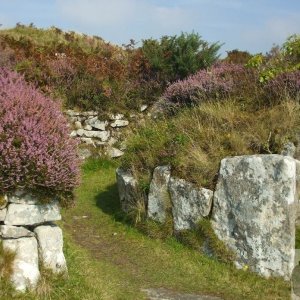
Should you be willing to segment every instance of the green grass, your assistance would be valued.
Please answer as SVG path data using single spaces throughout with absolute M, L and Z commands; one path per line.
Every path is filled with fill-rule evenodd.
M 149 121 L 142 127 L 137 128 L 133 135 L 129 136 L 127 143 L 127 150 L 122 162 L 123 167 L 132 169 L 142 186 L 147 186 L 150 180 L 153 169 L 159 165 L 171 164 L 172 168 L 172 174 L 203 187 L 214 189 L 221 161 L 224 157 L 242 155 L 280 153 L 284 144 L 288 141 L 297 142 L 297 135 L 300 129 L 300 105 L 295 101 L 287 101 L 276 106 L 253 111 L 243 105 L 243 103 L 233 99 L 228 99 L 221 102 L 215 101 L 204 103 L 199 106 L 183 110 L 175 116 L 157 121 Z
M 83 165 L 83 176 L 81 185 L 76 192 L 77 200 L 77 205 L 73 208 L 64 211 L 61 225 L 64 229 L 65 245 L 65 252 L 69 270 L 69 279 L 57 278 L 46 273 L 36 295 L 28 294 L 24 295 L 18 299 L 123 299 L 127 300 L 147 299 L 141 291 L 142 288 L 155 288 L 162 287 L 180 292 L 202 294 L 217 295 L 224 299 L 289 299 L 289 285 L 279 279 L 266 280 L 247 271 L 240 271 L 227 264 L 218 262 L 205 256 L 198 252 L 182 245 L 173 238 L 169 238 L 164 242 L 158 239 L 151 239 L 124 222 L 120 211 L 115 176 L 116 163 L 102 160 L 92 160 Z M 2 299 L 10 299 L 8 287 L 1 286 Z

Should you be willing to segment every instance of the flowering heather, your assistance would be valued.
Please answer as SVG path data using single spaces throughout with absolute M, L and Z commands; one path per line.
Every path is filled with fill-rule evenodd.
M 76 151 L 76 142 L 69 137 L 69 132 L 66 119 L 60 111 L 58 104 L 42 94 L 31 85 L 27 84 L 22 76 L 9 70 L 0 68 L 0 180 L 0 191 L 5 192 L 20 188 L 24 188 L 34 191 L 42 191 L 54 194 L 70 193 L 78 183 L 79 169 L 78 161 Z
M 186 104 L 197 102 L 208 99 L 222 98 L 238 87 L 238 80 L 239 75 L 245 73 L 245 70 L 243 66 L 235 64 L 226 64 L 224 63 L 215 65 L 208 70 L 201 70 L 183 80 L 180 80 L 168 86 L 163 96 L 165 100 L 177 103 Z
M 274 78 L 268 81 L 264 88 L 266 96 L 271 102 L 274 102 L 286 99 L 292 99 L 296 100 L 297 98 L 299 101 L 300 93 L 300 72 L 298 69 L 297 71 L 289 72 L 285 72 L 278 75 Z

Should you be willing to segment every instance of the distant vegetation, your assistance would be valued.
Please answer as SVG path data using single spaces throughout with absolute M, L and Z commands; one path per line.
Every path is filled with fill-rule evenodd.
M 11 68 L 23 74 L 28 81 L 33 82 L 45 93 L 53 97 L 62 99 L 65 106 L 80 109 L 92 109 L 101 111 L 112 110 L 125 110 L 138 108 L 142 103 L 151 104 L 161 95 L 167 84 L 195 72 L 199 69 L 211 66 L 217 59 L 220 45 L 216 43 L 210 44 L 202 40 L 198 34 L 193 33 L 189 34 L 183 33 L 178 36 L 163 37 L 159 40 L 142 40 L 142 47 L 134 48 L 134 41 L 124 47 L 119 47 L 111 44 L 96 36 L 92 37 L 71 32 L 66 32 L 54 27 L 47 30 L 38 29 L 33 26 L 26 26 L 18 24 L 16 28 L 0 31 L 0 65 Z

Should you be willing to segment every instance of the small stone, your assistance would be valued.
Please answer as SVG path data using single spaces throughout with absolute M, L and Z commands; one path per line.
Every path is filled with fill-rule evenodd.
M 85 125 L 83 128 L 84 130 L 91 131 L 93 129 L 91 125 Z
M 124 118 L 124 115 L 122 114 L 110 114 L 109 117 L 109 119 L 113 121 L 114 120 L 120 120 Z
M 76 132 L 78 136 L 83 136 L 85 132 L 85 130 L 83 129 L 78 129 Z
M 55 273 L 67 272 L 67 267 L 65 258 L 63 252 L 63 239 L 62 230 L 58 226 L 54 225 L 44 225 L 35 227 L 34 232 L 36 235 L 38 243 L 38 248 L 40 260 L 41 260 L 44 267 L 51 270 Z
M 77 129 L 78 131 L 78 129 L 82 129 L 82 125 L 80 121 L 76 121 L 74 124 L 76 130 Z
M 107 144 L 111 146 L 112 146 L 119 140 L 115 139 L 117 138 L 111 137 L 108 142 Z
M 34 233 L 24 227 L 20 227 L 8 225 L 0 225 L 0 233 L 3 239 L 4 238 L 14 238 L 29 237 L 33 237 L 34 235 Z
M 148 107 L 148 105 L 142 105 L 140 108 L 140 112 L 144 112 Z
M 114 122 L 109 125 L 114 128 L 119 127 L 124 127 L 129 125 L 129 122 L 126 120 L 115 120 Z
M 124 155 L 124 152 L 118 149 L 113 147 L 109 147 L 107 151 L 107 155 L 112 158 L 116 158 L 120 157 Z
M 97 118 L 99 117 L 95 117 L 95 118 L 90 119 L 85 122 L 94 128 L 104 131 L 105 131 L 106 127 L 108 124 L 108 122 L 106 121 L 101 121 Z
M 73 117 L 79 116 L 81 114 L 78 112 L 76 112 L 72 110 L 67 110 L 66 113 L 68 116 Z
M 74 137 L 73 138 L 77 136 L 77 132 L 78 131 L 74 130 L 70 133 L 70 137 Z
M 24 292 L 28 289 L 33 290 L 37 285 L 40 275 L 38 263 L 38 255 L 37 242 L 35 237 L 24 237 L 26 238 L 10 239 L 5 239 L 2 241 L 4 251 L 10 251 L 16 254 L 13 262 L 12 267 L 11 281 L 15 289 L 20 292 Z

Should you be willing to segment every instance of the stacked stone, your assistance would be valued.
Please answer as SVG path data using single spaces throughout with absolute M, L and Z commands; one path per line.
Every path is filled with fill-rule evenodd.
M 55 273 L 67 272 L 67 268 L 65 258 L 63 252 L 63 241 L 62 230 L 56 225 L 53 222 L 61 219 L 59 204 L 55 201 L 45 204 L 41 204 L 38 198 L 30 194 L 23 191 L 17 191 L 13 194 L 3 196 L 4 200 L 0 208 L 0 237 L 2 241 L 4 251 L 10 251 L 15 253 L 12 269 L 11 281 L 16 290 L 23 292 L 27 289 L 34 289 L 36 286 L 40 277 L 39 262 L 46 268 L 51 270 Z
M 235 255 L 235 265 L 239 268 L 249 269 L 265 277 L 278 276 L 290 280 L 295 264 L 295 230 L 296 222 L 300 220 L 300 204 L 299 200 L 300 188 L 300 162 L 289 156 L 290 151 L 281 155 L 263 155 L 241 156 L 226 158 L 221 161 L 219 176 L 215 191 L 197 187 L 183 179 L 172 177 L 170 166 L 159 166 L 154 170 L 146 203 L 148 217 L 163 224 L 166 220 L 167 212 L 171 211 L 175 231 L 191 229 L 204 217 L 210 217 L 213 230 L 217 236 Z M 117 169 L 117 179 L 122 210 L 127 213 L 136 201 L 137 180 L 128 171 Z
M 98 113 L 94 111 L 81 112 L 77 112 L 69 109 L 66 113 L 74 129 L 71 133 L 72 137 L 79 139 L 82 144 L 91 146 L 95 148 L 104 148 L 104 153 L 113 158 L 121 157 L 124 153 L 124 147 L 121 147 L 121 149 L 116 148 L 115 145 L 121 138 L 121 134 L 120 129 L 125 127 L 129 125 L 129 121 L 124 119 L 124 114 L 111 114 L 107 120 L 100 120 L 98 117 Z M 92 155 L 88 148 L 83 148 L 80 153 L 81 158 L 84 159 Z

